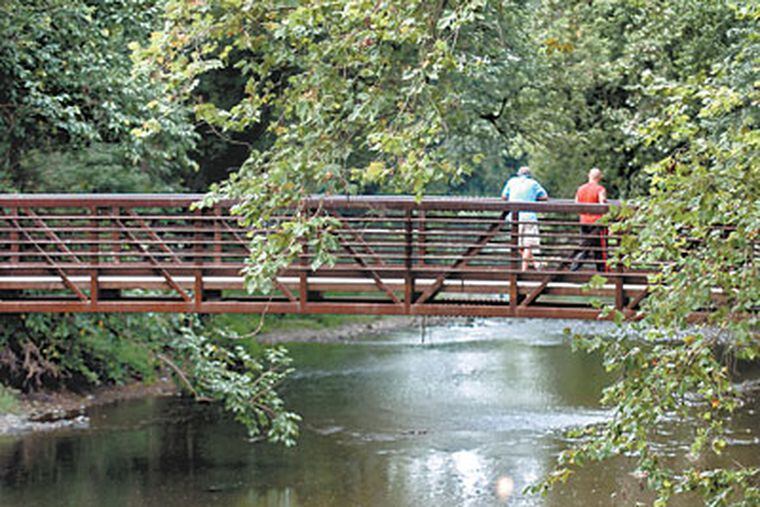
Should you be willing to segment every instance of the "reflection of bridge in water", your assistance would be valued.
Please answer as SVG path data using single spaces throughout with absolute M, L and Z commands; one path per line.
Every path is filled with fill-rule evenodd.
M 428 197 L 419 202 L 403 196 L 316 197 L 305 203 L 313 212 L 335 217 L 334 232 L 339 242 L 335 265 L 311 269 L 312 256 L 307 250 L 296 263 L 279 273 L 272 295 L 246 294 L 240 272 L 248 253 L 247 234 L 268 234 L 267 230 L 245 230 L 230 213 L 228 204 L 192 212 L 189 205 L 202 197 L 198 195 L 0 195 L 0 234 L 3 238 L 0 254 L 0 312 L 83 312 L 322 313 L 575 318 L 596 319 L 600 311 L 592 304 L 595 299 L 632 315 L 647 292 L 647 274 L 656 267 L 639 265 L 605 272 L 606 284 L 589 290 L 585 285 L 595 273 L 592 265 L 571 273 L 568 260 L 583 237 L 578 226 L 578 212 L 606 212 L 606 205 L 580 205 L 566 201 L 535 203 L 506 203 L 498 199 Z M 518 245 L 520 234 L 516 210 L 539 211 L 541 247 L 536 257 L 544 266 L 541 271 L 521 271 Z M 610 237 L 606 247 L 610 254 L 618 247 L 617 237 Z M 285 212 L 273 221 L 287 219 Z

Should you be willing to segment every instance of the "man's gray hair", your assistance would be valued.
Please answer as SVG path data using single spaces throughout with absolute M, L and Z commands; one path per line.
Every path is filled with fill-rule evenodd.
M 529 167 L 527 166 L 523 166 L 518 169 L 518 170 L 517 174 L 521 176 L 531 176 L 531 171 Z

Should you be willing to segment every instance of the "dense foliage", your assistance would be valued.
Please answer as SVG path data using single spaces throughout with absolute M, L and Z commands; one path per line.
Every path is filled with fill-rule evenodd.
M 61 148 L 67 151 L 96 142 L 112 145 L 107 148 L 114 156 L 117 149 L 121 165 L 132 166 L 135 172 L 143 172 L 150 178 L 178 181 L 185 169 L 192 165 L 188 155 L 195 133 L 180 111 L 162 116 L 159 122 L 161 133 L 148 140 L 130 137 L 129 132 L 144 122 L 159 89 L 131 75 L 128 45 L 130 41 L 144 39 L 151 30 L 158 26 L 161 2 L 154 0 L 115 0 L 99 1 L 77 0 L 7 0 L 0 3 L 0 93 L 0 180 L 5 188 L 29 189 L 34 187 L 30 172 L 21 166 L 29 151 Z
M 675 494 L 699 491 L 710 505 L 757 502 L 756 470 L 741 468 L 702 469 L 697 457 L 719 453 L 725 442 L 725 422 L 740 401 L 717 346 L 740 358 L 755 359 L 760 351 L 757 336 L 758 275 L 754 260 L 758 226 L 757 84 L 759 10 L 756 3 L 681 0 L 535 1 L 464 0 L 435 2 L 348 0 L 329 2 L 247 1 L 166 2 L 166 26 L 137 52 L 142 73 L 154 76 L 165 88 L 165 106 L 193 103 L 196 118 L 227 134 L 255 126 L 266 131 L 266 141 L 253 149 L 237 175 L 214 189 L 209 201 L 224 195 L 242 200 L 238 209 L 250 224 L 262 225 L 279 206 L 296 205 L 306 193 L 399 190 L 419 195 L 427 188 L 449 189 L 474 172 L 475 189 L 495 188 L 503 179 L 504 165 L 527 159 L 554 195 L 569 195 L 591 165 L 605 170 L 613 196 L 630 196 L 633 211 L 624 209 L 618 231 L 627 234 L 624 249 L 630 258 L 671 266 L 653 280 L 652 294 L 645 302 L 646 316 L 631 337 L 580 339 L 579 346 L 603 350 L 609 369 L 621 375 L 603 397 L 614 413 L 609 422 L 583 431 L 588 437 L 562 455 L 559 469 L 544 485 L 568 478 L 574 466 L 620 454 L 631 456 L 662 504 Z M 329 261 L 330 220 L 302 213 L 268 241 L 255 242 L 249 277 L 255 287 L 267 289 L 271 275 L 308 245 L 321 262 Z M 676 465 L 666 459 L 655 435 L 659 424 L 674 416 L 687 420 L 695 432 L 689 459 Z M 234 103 L 221 105 L 196 91 L 203 77 L 223 69 L 236 69 L 243 77 Z M 683 332 L 687 319 L 701 311 L 702 323 Z M 154 129 L 147 123 L 141 133 L 150 138 Z
M 662 274 L 651 277 L 652 288 L 644 306 L 644 319 L 635 328 L 643 342 L 626 336 L 613 340 L 579 338 L 581 348 L 604 351 L 608 368 L 620 376 L 605 392 L 603 401 L 613 408 L 613 417 L 608 423 L 588 429 L 584 441 L 561 456 L 561 467 L 548 482 L 566 478 L 576 464 L 620 454 L 635 456 L 640 473 L 658 494 L 657 504 L 665 504 L 672 495 L 697 491 L 713 505 L 756 505 L 760 500 L 760 491 L 756 482 L 758 470 L 741 467 L 709 468 L 697 458 L 706 455 L 720 455 L 729 437 L 725 422 L 743 401 L 732 380 L 733 360 L 756 361 L 760 355 L 757 304 L 760 299 L 760 277 L 755 263 L 760 217 L 757 195 L 760 190 L 758 91 L 756 81 L 760 42 L 755 32 L 760 13 L 757 6 L 706 5 L 700 8 L 688 2 L 682 10 L 646 12 L 647 23 L 640 30 L 651 33 L 650 26 L 680 27 L 685 12 L 718 21 L 723 31 L 710 48 L 718 57 L 699 60 L 695 54 L 686 61 L 695 70 L 686 76 L 669 70 L 644 74 L 640 91 L 651 107 L 639 112 L 635 141 L 655 148 L 661 157 L 647 166 L 643 174 L 649 186 L 646 195 L 629 203 L 632 208 L 622 211 L 625 220 L 614 228 L 628 235 L 623 249 L 628 261 L 663 264 Z M 675 417 L 690 424 L 693 440 L 686 464 L 673 465 L 665 449 L 658 445 L 658 426 L 666 419 Z M 696 312 L 701 312 L 701 321 L 687 325 Z M 698 34 L 695 38 L 698 50 L 703 39 Z
M 78 386 L 98 385 L 111 382 L 122 383 L 135 378 L 148 380 L 155 379 L 155 364 L 151 353 L 170 337 L 171 327 L 160 325 L 152 319 L 141 316 L 112 316 L 67 315 L 62 317 L 52 317 L 42 314 L 31 314 L 18 317 L 3 317 L 0 336 L 0 374 L 5 384 L 27 389 L 65 385 Z
M 239 165 L 230 180 L 214 186 L 208 200 L 232 196 L 249 226 L 265 225 L 279 207 L 297 205 L 305 194 L 401 191 L 421 195 L 424 191 L 496 193 L 511 167 L 527 161 L 553 195 L 569 197 L 591 165 L 604 169 L 611 196 L 630 198 L 618 225 L 628 259 L 669 266 L 653 279 L 642 322 L 616 337 L 578 338 L 579 347 L 603 351 L 608 368 L 620 376 L 603 395 L 613 414 L 609 422 L 579 431 L 577 443 L 560 457 L 559 468 L 542 486 L 566 479 L 579 464 L 616 455 L 629 455 L 663 504 L 676 494 L 699 491 L 711 505 L 758 502 L 757 471 L 739 466 L 705 469 L 699 456 L 719 454 L 725 443 L 725 423 L 742 400 L 725 358 L 758 359 L 757 308 L 760 292 L 755 255 L 760 225 L 757 122 L 760 7 L 755 2 L 675 0 L 435 0 L 346 0 L 297 2 L 290 0 L 7 0 L 0 5 L 0 182 L 7 191 L 161 191 L 214 182 Z M 290 366 L 281 350 L 245 349 L 242 341 L 179 318 L 94 316 L 4 318 L 0 342 L 0 373 L 16 386 L 85 385 L 152 377 L 158 363 L 171 370 L 192 394 L 221 401 L 255 435 L 291 444 L 298 417 L 286 412 L 276 390 Z M 273 274 L 308 246 L 322 264 L 335 246 L 328 217 L 301 212 L 272 237 L 255 239 L 248 274 L 253 287 L 269 289 Z M 685 461 L 667 460 L 657 442 L 658 425 L 677 416 L 693 429 L 693 446 Z M 686 326 L 697 311 L 703 321 Z
M 598 166 L 606 171 L 605 181 L 613 196 L 632 197 L 647 191 L 648 177 L 642 168 L 659 160 L 666 151 L 675 147 L 673 142 L 654 145 L 636 131 L 645 121 L 663 114 L 665 95 L 652 93 L 650 85 L 654 79 L 681 82 L 709 73 L 714 64 L 732 53 L 738 25 L 752 22 L 737 20 L 736 9 L 730 2 L 704 2 L 675 0 L 646 2 L 636 1 L 543 1 L 532 19 L 532 35 L 542 47 L 543 56 L 535 60 L 534 82 L 520 96 L 525 114 L 522 123 L 531 135 L 528 145 L 531 163 L 542 169 L 550 187 L 572 188 L 589 167 Z
M 0 3 L 0 188 L 4 191 L 47 192 L 157 192 L 183 189 L 195 165 L 190 156 L 198 136 L 183 109 L 163 110 L 160 118 L 151 118 L 152 111 L 160 108 L 158 100 L 161 87 L 132 73 L 129 44 L 147 39 L 152 30 L 160 26 L 161 2 L 154 0 L 42 0 L 28 1 L 10 0 Z M 53 316 L 38 314 L 0 317 L 0 377 L 4 384 L 25 390 L 66 387 L 79 390 L 97 385 L 154 379 L 159 369 L 169 370 L 189 392 L 218 401 L 247 427 L 252 436 L 261 434 L 274 441 L 290 444 L 297 431 L 295 415 L 286 411 L 274 388 L 288 372 L 288 358 L 282 350 L 240 350 L 236 340 L 217 341 L 212 347 L 205 336 L 220 333 L 197 325 L 187 326 L 182 318 L 146 315 L 73 315 Z M 147 120 L 154 128 L 154 135 L 147 139 L 136 132 Z M 0 399 L 10 399 L 3 388 Z

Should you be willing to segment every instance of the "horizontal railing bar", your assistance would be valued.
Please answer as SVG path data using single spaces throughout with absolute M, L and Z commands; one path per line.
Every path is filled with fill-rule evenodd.
M 191 239 L 167 239 L 163 241 L 150 240 L 140 241 L 140 245 L 151 246 L 161 245 L 184 246 L 190 247 L 200 245 L 211 247 L 215 246 L 244 248 L 238 240 L 231 240 L 207 241 Z M 423 242 L 418 240 L 408 243 L 414 248 L 424 248 L 428 250 L 436 248 L 452 248 L 463 249 L 472 247 L 478 244 L 473 242 Z M 81 251 L 87 247 L 125 245 L 123 241 L 108 239 L 98 240 L 76 239 L 66 238 L 66 245 L 70 247 L 74 246 L 81 247 Z M 341 244 L 352 246 L 369 246 L 373 248 L 395 248 L 402 249 L 408 244 L 400 241 L 386 241 L 358 242 L 346 241 Z M 59 245 L 55 240 L 42 240 L 31 242 L 27 240 L 9 240 L 2 243 L 6 245 L 28 246 L 39 245 Z M 508 247 L 512 244 L 507 237 L 506 239 L 490 241 L 488 246 Z M 557 242 L 552 241 L 544 243 L 548 245 L 574 247 L 578 247 L 578 242 Z M 553 239 L 538 235 L 524 235 L 519 237 L 529 238 L 536 237 L 542 239 Z M 595 239 L 595 236 L 577 236 L 566 239 L 580 239 L 584 238 Z M 617 244 L 609 244 L 607 250 L 617 249 Z M 178 254 L 183 251 L 180 247 L 175 250 Z M 79 248 L 71 249 L 76 252 L 80 252 Z M 0 249 L 0 253 L 5 250 Z
M 633 316 L 646 293 L 649 276 L 673 262 L 636 262 L 623 268 L 616 260 L 599 259 L 599 251 L 615 257 L 620 254 L 621 235 L 606 233 L 603 244 L 598 233 L 580 229 L 579 213 L 605 214 L 612 206 L 580 204 L 565 200 L 531 203 L 510 203 L 500 199 L 435 196 L 418 199 L 408 196 L 312 196 L 254 225 L 242 226 L 230 200 L 200 211 L 189 207 L 204 197 L 198 194 L 62 195 L 0 194 L 0 312 L 54 309 L 94 312 L 117 297 L 121 299 L 107 311 L 123 311 L 121 305 L 135 301 L 132 288 L 149 289 L 135 308 L 149 312 L 163 305 L 167 311 L 200 311 L 201 305 L 217 305 L 205 299 L 204 288 L 225 301 L 212 308 L 236 308 L 243 301 L 265 304 L 265 297 L 240 297 L 249 237 L 267 238 L 285 221 L 316 216 L 333 217 L 338 221 L 330 231 L 340 241 L 333 254 L 334 264 L 313 270 L 314 251 L 293 256 L 294 262 L 279 272 L 290 279 L 273 302 L 282 312 L 342 311 L 409 314 L 457 314 L 459 307 L 476 307 L 478 299 L 437 298 L 439 293 L 461 292 L 475 297 L 484 293 L 508 293 L 519 301 L 492 300 L 478 313 L 501 312 L 506 316 L 540 315 L 545 307 L 556 317 L 561 306 L 591 318 L 599 314 L 578 288 L 597 273 L 609 279 L 603 290 L 585 294 L 610 296 L 618 309 Z M 540 270 L 522 270 L 521 241 L 532 238 L 541 240 L 533 254 Z M 585 252 L 582 271 L 569 271 L 575 252 Z M 237 285 L 210 281 L 213 276 L 237 277 Z M 94 295 L 84 303 L 72 297 L 79 289 Z M 524 211 L 538 212 L 538 222 L 524 220 Z M 564 295 L 582 296 L 570 303 L 551 298 Z M 528 234 L 522 224 L 538 225 L 538 231 Z M 309 295 L 321 290 L 341 293 L 313 297 Z M 46 281 L 24 281 L 24 277 L 43 276 Z M 330 278 L 343 277 L 344 283 L 331 286 Z M 98 301 L 99 289 L 103 289 L 105 301 Z M 109 276 L 123 278 L 114 286 Z M 16 287 L 36 293 L 14 292 Z M 527 295 L 522 304 L 517 295 Z M 186 300 L 178 300 L 174 289 Z M 580 284 L 569 288 L 561 283 Z M 488 283 L 500 284 L 495 290 Z M 69 282 L 81 283 L 81 289 Z
M 115 217 L 109 217 L 86 215 L 71 217 L 55 217 L 39 215 L 33 218 L 28 216 L 20 216 L 0 215 L 0 222 L 7 221 L 14 219 L 20 222 L 30 222 L 37 223 L 41 220 L 46 221 L 46 227 L 32 226 L 23 228 L 32 231 L 41 231 L 61 227 L 57 222 L 83 222 L 76 230 L 108 230 L 114 220 L 120 220 L 126 224 L 137 219 L 144 221 L 157 220 L 146 215 L 139 214 L 135 216 Z M 172 226 L 165 224 L 151 224 L 157 228 L 187 230 L 191 226 L 193 230 L 208 231 L 213 231 L 216 224 L 227 224 L 241 230 L 251 230 L 251 228 L 244 228 L 237 225 L 237 220 L 232 220 L 225 217 L 196 217 L 189 215 L 179 215 L 173 218 L 176 223 Z M 445 224 L 452 224 L 448 228 L 440 226 L 440 230 L 449 230 L 456 231 L 468 228 L 467 224 L 487 226 L 502 223 L 506 227 L 512 224 L 512 221 L 494 220 L 465 220 L 452 219 L 451 223 L 438 220 L 432 220 L 420 221 L 420 224 L 429 225 L 428 229 Z M 539 219 L 539 222 L 529 221 L 513 221 L 518 224 L 532 224 L 536 223 L 540 226 L 557 226 L 578 227 L 580 224 L 578 220 L 557 220 Z M 374 227 L 372 229 L 404 232 L 405 222 L 400 220 L 393 223 L 396 225 L 383 228 Z M 363 220 L 356 220 L 352 221 L 341 219 L 342 222 L 363 223 L 388 223 L 387 219 L 373 221 Z M 92 222 L 102 222 L 109 225 L 105 226 L 91 226 Z M 0 231 L 11 231 L 11 227 L 0 227 Z M 351 230 L 360 230 L 362 227 L 351 227 Z M 460 227 L 454 227 L 454 226 L 464 224 Z M 199 230 L 198 223 L 202 224 Z
M 303 200 L 303 205 L 311 208 L 380 209 L 384 208 L 406 210 L 419 209 L 423 210 L 518 211 L 531 211 L 536 210 L 597 213 L 610 208 L 606 204 L 578 204 L 570 200 L 560 199 L 536 203 L 518 202 L 508 202 L 498 198 L 475 197 L 428 196 L 419 200 L 413 196 L 395 195 L 391 196 L 377 195 L 375 196 L 313 196 Z M 15 207 L 19 208 L 40 207 L 54 208 L 63 207 L 78 208 L 109 207 L 118 206 L 131 208 L 142 207 L 187 207 L 204 199 L 204 194 L 0 194 L 0 207 Z M 229 207 L 235 203 L 229 201 L 221 201 L 218 206 Z
M 525 271 L 508 267 L 501 267 L 476 266 L 447 271 L 454 277 L 465 275 L 473 277 L 464 279 L 474 281 L 494 275 L 501 279 L 510 274 L 520 274 L 540 280 L 542 276 L 550 274 L 567 278 L 576 278 L 585 276 L 590 270 L 572 272 L 566 270 L 548 269 L 544 271 Z M 317 271 L 305 270 L 296 268 L 285 271 L 279 276 L 289 276 L 288 273 L 309 272 L 311 276 L 318 276 L 329 277 L 336 273 L 361 273 L 362 277 L 371 278 L 370 272 L 383 273 L 391 273 L 387 276 L 401 276 L 406 270 L 401 266 L 388 266 L 373 269 L 348 266 L 339 266 L 331 268 L 321 268 Z M 610 280 L 618 278 L 634 278 L 644 280 L 653 271 L 641 271 L 627 273 L 607 272 L 598 273 Z M 426 266 L 414 268 L 412 272 L 415 276 L 433 278 L 441 271 L 435 267 Z M 155 266 L 146 264 L 140 269 L 129 270 L 131 276 L 155 276 Z M 181 273 L 185 276 L 191 276 L 197 271 L 191 266 L 180 267 L 176 266 L 164 266 L 174 274 Z M 111 268 L 98 270 L 98 276 L 106 276 L 110 273 L 125 271 L 122 266 L 116 265 Z M 71 271 L 70 275 L 76 273 L 80 276 L 89 276 L 94 270 L 90 267 L 84 266 Z M 0 275 L 0 280 L 14 277 L 31 276 L 39 270 L 33 272 L 28 270 L 10 276 Z M 204 271 L 204 276 L 215 276 Z M 241 276 L 239 272 L 233 276 Z
M 61 234 L 68 234 L 81 233 L 82 238 L 87 235 L 83 233 L 110 233 L 117 232 L 146 233 L 150 231 L 157 233 L 178 234 L 202 234 L 210 236 L 216 232 L 212 229 L 200 229 L 189 226 L 183 229 L 175 228 L 171 229 L 158 227 L 148 229 L 140 228 L 127 228 L 109 227 L 105 228 L 89 227 L 75 228 L 59 227 L 37 228 L 22 228 L 28 233 L 44 233 L 53 232 Z M 471 229 L 451 230 L 442 229 L 440 230 L 415 231 L 411 234 L 423 237 L 438 236 L 452 237 L 469 236 L 481 236 L 486 229 Z M 365 235 L 399 237 L 404 236 L 403 231 L 399 230 L 333 229 L 332 234 L 348 234 L 361 233 Z M 567 233 L 539 230 L 539 237 L 583 237 L 576 227 Z M 277 232 L 273 229 L 263 230 L 238 229 L 234 231 L 219 231 L 219 234 L 227 236 L 238 234 L 272 234 Z M 508 236 L 511 232 L 506 229 L 497 233 L 496 237 Z M 10 233 L 17 229 L 11 228 L 0 228 L 0 233 Z M 167 236 L 167 238 L 181 239 L 185 236 Z M 618 238 L 622 236 L 607 234 L 608 238 Z
M 86 261 L 78 264 L 63 262 L 59 263 L 64 270 L 97 269 L 101 268 L 110 269 L 115 267 L 119 269 L 129 269 L 136 267 L 151 266 L 169 268 L 211 270 L 219 268 L 242 270 L 242 256 L 239 262 L 232 262 L 223 258 L 215 263 L 205 262 L 200 266 L 189 260 L 182 262 L 158 262 L 154 264 L 147 264 L 143 261 L 115 262 L 102 259 L 98 262 Z M 415 269 L 423 266 L 445 271 L 452 267 L 453 262 L 459 258 L 441 256 L 434 257 L 415 258 L 410 269 Z M 390 259 L 384 264 L 375 264 L 362 267 L 349 257 L 344 257 L 337 260 L 333 266 L 339 267 L 354 266 L 358 269 L 365 270 L 381 270 L 387 267 L 400 267 L 404 265 L 403 258 Z M 501 268 L 510 262 L 520 260 L 520 257 L 503 255 L 496 258 L 481 258 L 475 259 L 468 265 L 475 266 Z M 14 270 L 33 269 L 37 267 L 50 269 L 50 265 L 41 261 L 27 260 L 8 266 L 3 266 L 0 270 Z M 534 257 L 540 262 L 565 266 L 572 261 L 571 257 L 542 255 Z M 641 263 L 631 265 L 626 272 L 636 272 L 642 270 L 653 271 L 662 266 L 662 262 L 656 263 Z M 603 260 L 586 259 L 583 263 L 593 263 L 604 264 Z M 308 266 L 301 267 L 292 266 L 285 269 L 312 269 Z
M 146 254 L 146 253 L 164 256 L 199 256 L 204 257 L 222 254 L 236 256 L 248 256 L 249 250 L 242 245 L 226 245 L 228 249 L 216 250 L 196 250 L 191 248 L 166 251 L 142 250 L 133 245 L 124 245 L 119 251 L 78 249 L 68 252 L 51 250 L 44 252 L 49 255 L 60 257 L 89 256 L 106 256 L 121 255 L 132 257 Z M 562 251 L 580 249 L 587 250 L 598 249 L 612 253 L 618 251 L 619 246 L 613 245 L 604 247 L 598 246 L 579 247 L 576 243 L 545 243 L 535 248 Z M 461 256 L 468 248 L 467 244 L 459 245 L 449 245 L 431 246 L 423 244 L 416 248 L 421 251 L 423 247 L 427 253 L 448 253 L 452 256 Z M 373 245 L 366 243 L 345 244 L 349 246 L 370 246 L 378 253 L 398 254 L 400 256 L 407 254 L 400 247 Z M 26 256 L 37 257 L 44 255 L 37 250 L 0 250 L 0 257 Z M 482 252 L 499 252 L 512 250 L 513 246 L 509 242 L 490 243 L 482 248 Z M 335 255 L 343 255 L 354 258 L 353 254 L 340 254 L 336 252 Z M 412 253 L 418 255 L 423 256 L 423 254 Z M 688 253 L 686 250 L 681 253 Z
M 92 241 L 84 240 L 66 240 L 66 244 L 72 247 L 71 252 L 55 252 L 56 254 L 71 255 L 76 255 L 80 253 L 110 253 L 108 249 L 93 250 L 92 247 L 105 247 L 121 245 L 122 249 L 129 248 L 136 252 L 144 251 L 139 249 L 138 244 L 143 247 L 168 246 L 175 246 L 170 251 L 182 256 L 198 245 L 204 245 L 210 247 L 218 246 L 223 248 L 219 250 L 208 249 L 202 250 L 194 250 L 195 253 L 214 253 L 224 251 L 248 251 L 246 244 L 238 241 L 209 241 L 193 240 L 141 241 L 137 243 L 127 243 L 105 239 Z M 424 249 L 428 251 L 444 249 L 458 251 L 473 247 L 477 243 L 463 242 L 425 242 L 416 241 L 408 243 L 414 249 Z M 369 247 L 386 251 L 394 251 L 403 252 L 406 244 L 398 242 L 362 242 L 342 241 L 341 245 L 357 247 Z M 6 243 L 7 245 L 23 247 L 42 246 L 56 246 L 60 243 L 50 240 L 37 242 L 19 241 L 14 240 Z M 546 241 L 541 243 L 540 247 L 561 249 L 574 248 L 580 248 L 578 242 L 566 242 Z M 512 244 L 508 239 L 490 242 L 482 249 L 491 249 L 495 248 L 500 250 L 512 248 Z M 13 253 L 25 253 L 31 255 L 41 255 L 37 250 L 29 251 L 17 248 Z M 620 247 L 616 242 L 608 245 L 603 249 L 610 251 L 614 251 Z M 546 239 L 545 237 L 532 235 L 525 235 L 519 237 Z M 0 249 L 0 255 L 10 250 Z M 681 253 L 688 253 L 689 249 L 681 249 Z M 162 253 L 171 253 L 166 250 Z
M 240 241 L 236 239 L 195 239 L 195 236 L 165 236 L 160 239 L 146 239 L 140 238 L 140 244 L 149 245 L 171 244 L 176 245 L 240 245 Z M 467 247 L 476 245 L 476 242 L 464 241 L 457 241 L 463 239 L 460 235 L 446 234 L 440 234 L 435 237 L 441 237 L 440 241 L 430 240 L 420 237 L 410 242 L 414 246 L 456 246 Z M 123 240 L 103 238 L 93 239 L 91 235 L 83 235 L 64 238 L 67 245 L 82 245 L 86 246 L 124 244 Z M 577 233 L 569 234 L 549 233 L 541 231 L 537 234 L 522 233 L 517 237 L 548 239 L 546 240 L 561 239 L 574 240 L 599 238 L 598 234 L 585 234 Z M 409 243 L 397 238 L 395 234 L 389 239 L 364 240 L 359 242 L 351 241 L 344 241 L 344 244 L 378 246 L 405 246 Z M 59 244 L 56 240 L 44 238 L 34 238 L 32 239 L 18 239 L 2 241 L 4 245 L 37 245 Z M 496 236 L 489 243 L 496 244 L 509 243 L 510 233 L 504 233 Z M 605 235 L 605 239 L 619 239 L 618 236 Z M 128 232 L 140 232 L 135 229 Z M 452 241 L 442 241 L 450 238 Z M 350 232 L 345 231 L 338 235 Z M 354 233 L 363 231 L 350 231 Z M 127 229 L 119 229 L 123 232 Z M 413 237 L 418 235 L 412 233 Z M 233 235 L 230 232 L 227 236 Z
M 448 234 L 419 235 L 412 233 L 416 239 L 412 242 L 412 246 L 429 247 L 437 245 L 467 247 L 477 243 L 467 238 L 477 237 L 483 234 L 464 234 L 458 235 Z M 241 245 L 240 241 L 236 239 L 223 239 L 215 240 L 210 237 L 206 239 L 198 239 L 188 234 L 188 236 L 163 236 L 161 240 L 140 238 L 139 243 L 145 245 L 206 245 L 210 247 L 217 245 Z M 577 240 L 598 238 L 597 234 L 587 234 L 573 233 L 569 234 L 549 233 L 541 231 L 537 234 L 522 234 L 517 237 L 530 238 L 536 237 L 546 241 L 550 244 L 578 244 Z M 364 245 L 375 246 L 403 246 L 407 245 L 398 234 L 379 234 L 373 233 L 371 239 L 364 234 L 365 240 L 360 242 L 346 241 L 345 243 L 354 246 Z M 62 238 L 69 245 L 78 245 L 87 246 L 125 244 L 122 240 L 101 238 L 97 239 L 85 239 L 91 236 L 84 235 L 66 236 Z M 40 237 L 32 240 L 26 239 L 16 239 L 1 241 L 6 245 L 56 245 L 57 241 Z M 509 244 L 511 235 L 506 232 L 495 236 L 488 244 Z M 609 242 L 612 248 L 621 237 L 612 235 L 605 235 L 605 240 Z M 121 232 L 128 231 L 134 233 L 147 231 L 119 229 L 112 231 L 102 231 L 104 236 L 109 232 Z M 363 231 L 343 231 L 337 235 L 361 233 Z M 218 235 L 224 238 L 234 235 L 230 233 L 225 235 Z M 270 234 L 272 232 L 263 232 L 259 235 Z M 212 233 L 206 233 L 209 237 Z
M 448 261 L 441 266 L 445 266 L 451 261 L 457 261 L 461 259 L 461 255 L 452 254 L 448 255 L 416 255 L 409 257 L 402 255 L 383 254 L 383 258 L 387 263 L 395 263 L 402 264 L 405 259 L 409 259 L 414 262 Z M 520 258 L 519 256 L 503 254 L 482 254 L 484 255 L 469 258 L 468 262 L 474 264 L 500 265 Z M 178 257 L 195 260 L 214 257 L 225 260 L 221 262 L 239 265 L 242 270 L 242 263 L 248 255 L 226 254 L 217 256 L 207 255 L 182 255 Z M 134 254 L 118 255 L 106 255 L 96 256 L 83 253 L 80 257 L 100 260 L 104 261 L 109 258 L 120 259 L 120 265 L 134 265 L 142 263 L 136 260 L 132 261 L 124 260 L 136 257 L 143 257 Z M 570 256 L 559 257 L 546 255 L 536 255 L 535 259 L 547 262 L 569 262 L 573 260 Z M 356 264 L 354 256 L 343 254 L 333 256 L 337 264 L 343 261 Z M 163 267 L 178 266 L 183 265 L 181 261 L 173 262 L 159 262 L 154 266 Z M 640 266 L 644 265 L 659 266 L 667 265 L 662 261 L 633 264 L 631 266 Z M 168 254 L 160 255 L 156 253 L 151 256 L 157 259 L 170 258 L 176 258 Z M 12 256 L 19 258 L 17 265 L 31 264 L 34 260 L 25 260 L 17 256 Z M 66 266 L 65 261 L 68 258 L 57 254 L 56 258 L 63 260 L 59 265 Z M 32 259 L 43 257 L 39 255 L 28 255 L 23 258 Z M 88 265 L 97 267 L 98 263 L 94 261 Z M 87 263 L 72 264 L 79 267 Z M 304 260 L 309 260 L 312 258 L 307 256 Z M 238 261 L 232 262 L 228 259 L 235 259 Z M 584 262 L 596 262 L 589 259 Z M 374 265 L 381 267 L 386 264 Z M 195 267 L 200 268 L 196 263 Z M 189 260 L 186 264 L 190 264 Z
M 31 221 L 38 219 L 51 220 L 111 221 L 116 220 L 128 221 L 137 218 L 148 220 L 162 221 L 183 220 L 197 222 L 204 222 L 239 221 L 245 217 L 238 215 L 227 215 L 195 214 L 187 212 L 186 208 L 176 208 L 179 212 L 175 214 L 154 215 L 149 213 L 129 214 L 93 214 L 88 208 L 83 208 L 83 212 L 79 214 L 47 214 L 37 213 L 33 216 L 26 214 L 7 214 L 0 216 L 0 220 L 14 219 L 18 220 Z M 338 216 L 326 215 L 344 222 L 377 223 L 405 223 L 409 221 L 416 224 L 433 223 L 449 223 L 453 224 L 470 223 L 478 223 L 488 225 L 498 223 L 511 223 L 511 218 L 499 219 L 497 211 L 488 216 L 469 214 L 462 216 L 451 216 L 441 217 L 433 215 L 428 215 L 424 218 L 414 215 L 407 217 L 403 214 L 384 216 L 352 216 L 342 215 Z M 291 220 L 297 217 L 294 215 L 273 215 L 268 219 L 274 221 L 284 221 Z M 577 213 L 564 212 L 565 215 L 577 215 Z

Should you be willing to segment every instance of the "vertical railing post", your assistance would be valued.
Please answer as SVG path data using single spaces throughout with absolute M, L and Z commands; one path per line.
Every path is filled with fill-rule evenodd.
M 120 258 L 119 254 L 121 250 L 120 243 L 121 239 L 119 230 L 120 210 L 120 206 L 113 206 L 111 209 L 112 218 L 111 222 L 113 230 L 111 236 L 112 242 L 111 251 L 113 258 L 113 263 L 120 263 Z
M 509 304 L 512 315 L 516 312 L 519 294 L 518 287 L 518 277 L 517 272 L 520 267 L 521 261 L 519 249 L 519 211 L 513 208 L 510 214 L 510 264 L 509 287 Z
M 13 228 L 10 233 L 10 264 L 16 264 L 20 262 L 19 255 L 20 250 L 19 239 L 19 234 L 17 230 Z M 9 225 L 12 225 L 13 221 L 20 223 L 20 220 L 18 220 L 18 207 L 10 207 L 9 211 L 12 221 L 8 221 Z
M 217 204 L 214 207 L 214 245 L 213 249 L 214 253 L 214 263 L 218 265 L 221 264 L 222 242 L 222 234 L 221 230 L 222 226 L 221 219 L 222 221 L 222 210 L 221 205 Z
M 410 314 L 411 305 L 414 294 L 414 279 L 411 272 L 412 266 L 412 257 L 413 251 L 412 238 L 412 209 L 407 209 L 404 216 L 405 234 L 404 232 L 405 240 L 405 252 L 404 256 L 405 262 L 405 287 L 404 304 L 405 314 Z
M 615 271 L 617 275 L 615 281 L 615 309 L 619 311 L 623 311 L 626 303 L 625 301 L 623 280 L 622 271 L 618 266 Z
M 300 266 L 301 268 L 299 276 L 299 309 L 301 313 L 305 313 L 308 297 L 308 267 L 309 263 L 308 254 L 308 245 L 305 240 L 301 240 L 302 248 L 300 262 Z
M 193 246 L 194 262 L 195 267 L 194 272 L 194 302 L 197 310 L 200 307 L 203 301 L 203 235 L 203 228 L 204 224 L 203 217 L 203 209 L 196 209 L 194 212 L 194 242 Z
M 90 231 L 89 235 L 91 259 L 90 260 L 90 303 L 94 310 L 97 306 L 99 297 L 99 268 L 98 270 L 100 251 L 100 235 L 98 230 L 99 226 L 99 218 L 98 220 L 99 211 L 97 206 L 93 205 L 90 209 L 92 217 L 90 221 Z
M 419 244 L 418 253 L 418 263 L 421 267 L 425 265 L 426 248 L 426 213 L 424 209 L 419 209 L 418 212 L 419 225 L 418 226 L 418 240 Z
M 615 263 L 615 271 L 616 275 L 615 284 L 615 310 L 622 311 L 626 308 L 627 301 L 625 297 L 624 278 L 624 273 L 622 259 L 616 256 Z M 606 242 L 608 253 L 609 251 L 609 234 L 608 233 Z M 620 248 L 619 241 L 618 239 L 617 247 L 619 254 Z M 605 256 L 609 259 L 609 253 Z

